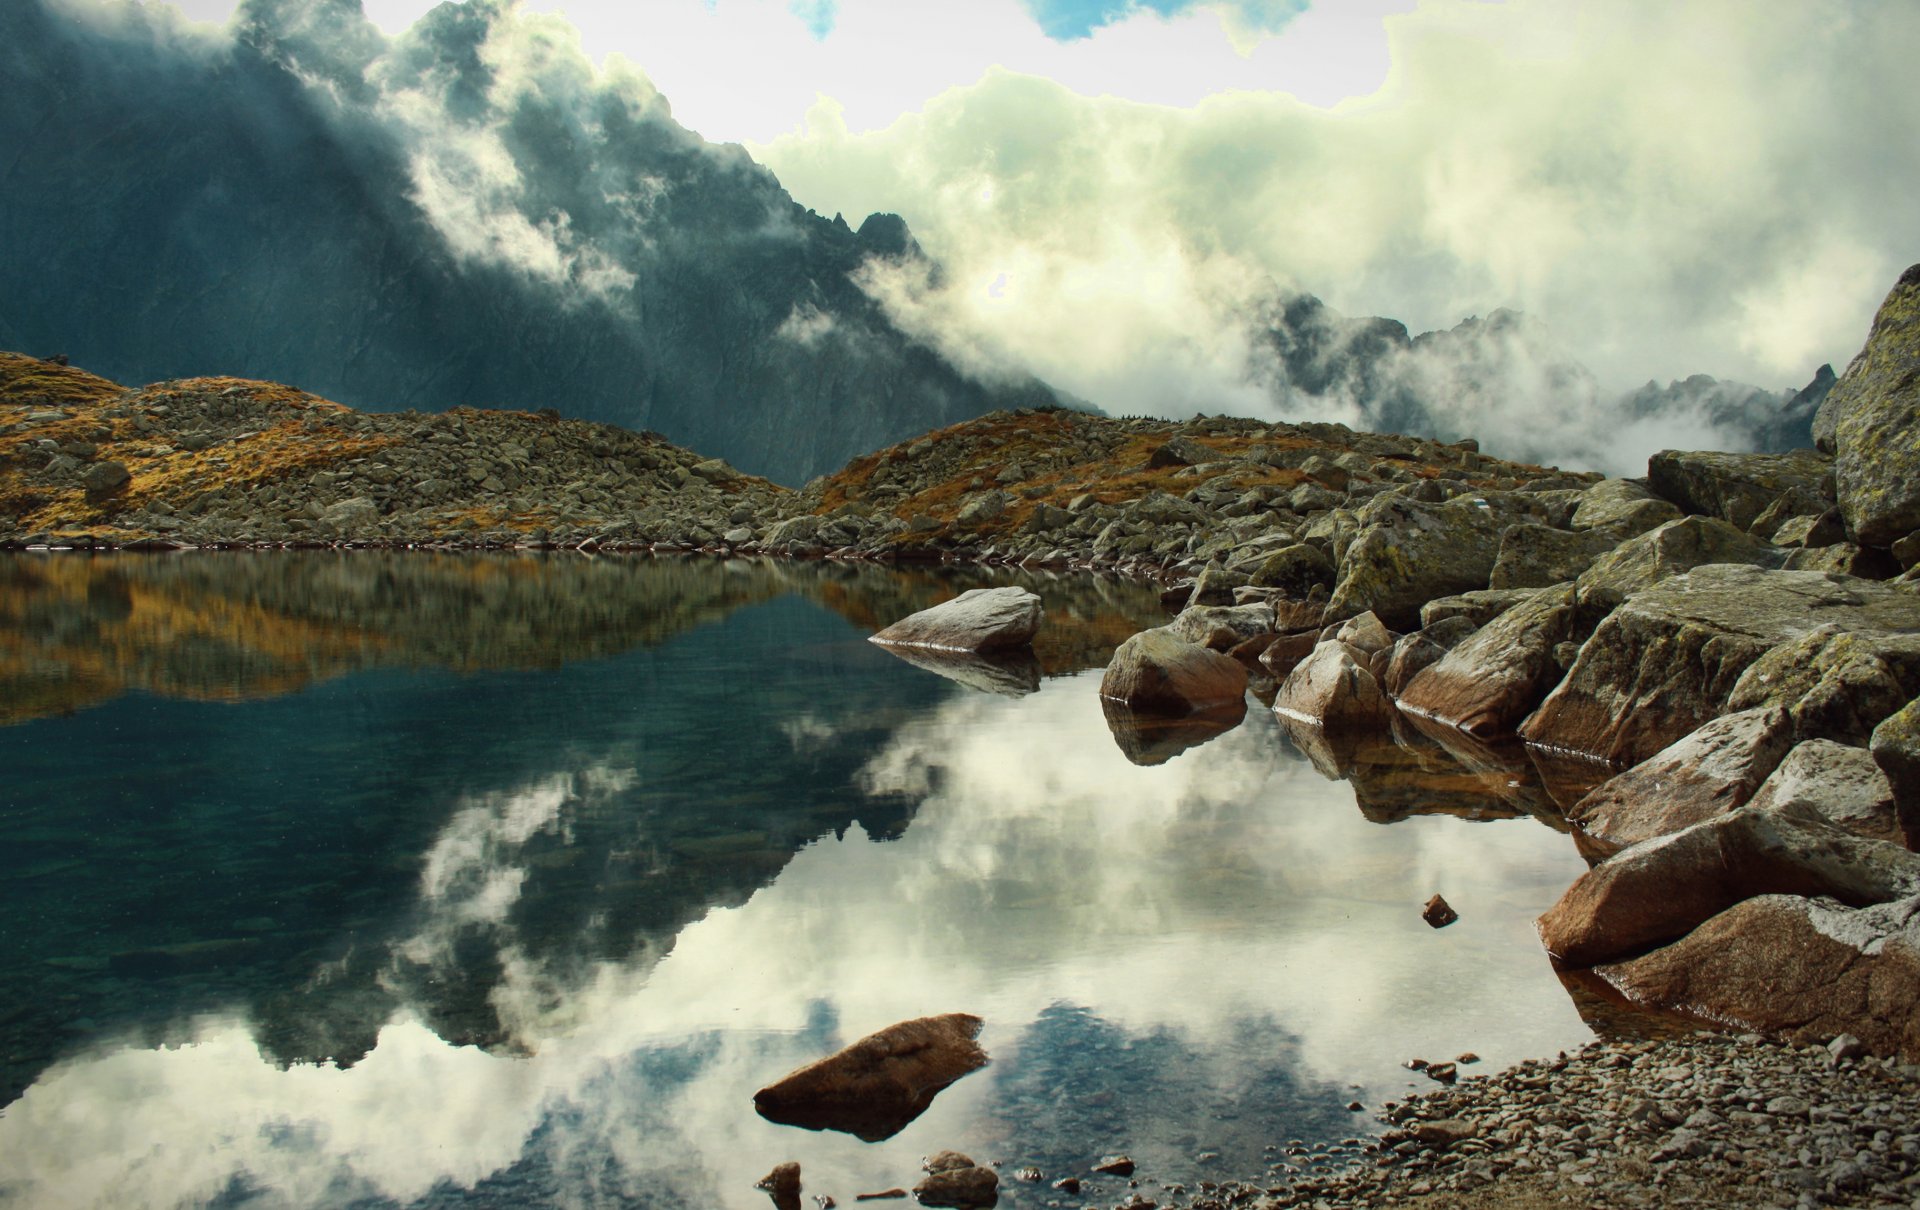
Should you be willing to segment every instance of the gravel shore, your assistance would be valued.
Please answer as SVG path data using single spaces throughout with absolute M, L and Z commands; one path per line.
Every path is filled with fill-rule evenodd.
M 1387 1133 L 1370 1143 L 1281 1158 L 1264 1178 L 1206 1186 L 1145 1189 L 1098 1204 L 1127 1210 L 1310 1207 L 1316 1210 L 1392 1206 L 1509 1210 L 1553 1206 L 1666 1207 L 1920 1207 L 1920 1068 L 1855 1054 L 1850 1038 L 1837 1039 L 1833 1047 L 1792 1047 L 1759 1038 L 1703 1033 L 1658 1041 L 1599 1041 L 1553 1060 L 1534 1060 L 1381 1107 Z

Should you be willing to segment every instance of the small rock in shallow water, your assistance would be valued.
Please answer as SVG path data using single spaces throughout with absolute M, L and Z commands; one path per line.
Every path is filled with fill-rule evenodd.
M 1421 914 L 1426 923 L 1436 929 L 1445 927 L 1459 920 L 1458 914 L 1441 895 L 1435 894 L 1425 904 Z
M 800 1210 L 801 1168 L 797 1162 L 786 1162 L 778 1165 L 766 1176 L 756 1183 L 755 1187 L 767 1192 L 778 1210 Z
M 1103 1174 L 1124 1177 L 1131 1176 L 1136 1170 L 1136 1164 L 1126 1155 L 1107 1156 L 1092 1167 L 1094 1171 Z

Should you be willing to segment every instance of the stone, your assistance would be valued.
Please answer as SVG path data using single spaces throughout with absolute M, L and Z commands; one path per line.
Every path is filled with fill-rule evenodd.
M 767 1192 L 777 1210 L 800 1210 L 802 1188 L 800 1163 L 786 1162 L 778 1165 L 768 1174 L 755 1183 L 755 1188 Z
M 1920 856 L 1894 845 L 1858 837 L 1807 809 L 1760 810 L 1747 807 L 1625 849 L 1582 875 L 1536 923 L 1547 952 L 1571 966 L 1587 966 L 1621 960 L 1683 937 L 1739 903 L 1762 895 L 1825 895 L 1855 906 L 1891 903 L 1920 892 Z
M 981 493 L 968 501 L 959 511 L 956 517 L 956 525 L 968 527 L 978 527 L 997 519 L 1007 511 L 1012 499 L 1007 493 L 994 490 Z
M 1391 719 L 1395 708 L 1362 660 L 1361 654 L 1334 639 L 1319 643 L 1310 655 L 1291 671 L 1275 697 L 1274 710 L 1282 715 L 1328 730 L 1346 730 L 1378 727 Z
M 1833 501 L 1833 466 L 1830 457 L 1809 449 L 1779 453 L 1740 453 L 1664 450 L 1649 459 L 1648 478 L 1650 490 L 1688 513 L 1717 518 L 1744 532 L 1783 497 L 1792 500 L 1795 511 L 1821 512 Z
M 1202 571 L 1195 581 L 1189 601 L 1190 605 L 1229 606 L 1234 603 L 1234 590 L 1248 584 L 1248 578 L 1236 572 L 1230 571 L 1216 562 L 1211 562 Z
M 1337 579 L 1333 563 L 1319 546 L 1306 543 L 1296 543 L 1276 551 L 1265 559 L 1249 579 L 1253 586 L 1278 588 L 1291 597 L 1304 600 L 1317 585 L 1330 590 Z
M 1870 754 L 1888 779 L 1909 847 L 1920 848 L 1920 699 L 1916 699 L 1883 721 L 1875 730 L 1870 741 Z
M 1421 608 L 1421 628 L 1430 628 L 1441 622 L 1455 618 L 1463 618 L 1477 629 L 1537 594 L 1541 590 L 1535 588 L 1483 589 L 1434 599 Z
M 926 1206 L 955 1208 L 988 1207 L 997 1204 L 999 1177 L 991 1168 L 969 1166 L 932 1172 L 913 1187 L 913 1194 L 920 1204 Z
M 1663 581 L 1637 593 L 1610 614 L 1584 644 L 1571 671 L 1519 729 L 1526 740 L 1621 765 L 1635 764 L 1721 714 L 1742 674 L 1764 654 L 1827 623 L 1877 642 L 1920 631 L 1920 597 L 1889 586 L 1807 572 L 1767 571 L 1751 566 L 1709 565 Z
M 1194 465 L 1217 460 L 1219 456 L 1209 448 L 1190 438 L 1176 435 L 1152 451 L 1146 465 L 1151 469 L 1159 469 Z
M 922 1161 L 922 1171 L 933 1174 L 963 1170 L 976 1166 L 975 1161 L 965 1154 L 950 1149 L 940 1151 Z
M 1025 588 L 1010 587 L 971 589 L 950 600 L 907 616 L 869 637 L 871 641 L 882 644 L 931 648 L 948 651 L 980 652 L 1004 650 L 1029 644 L 1038 630 L 1043 611 L 1040 597 Z
M 1488 581 L 1491 589 L 1545 587 L 1574 579 L 1584 572 L 1601 556 L 1612 550 L 1618 541 L 1614 535 L 1598 530 L 1571 531 L 1531 523 L 1511 526 L 1503 533 L 1498 555 Z
M 1647 532 L 1681 516 L 1681 510 L 1670 502 L 1653 494 L 1643 482 L 1618 479 L 1604 479 L 1588 488 L 1576 507 L 1570 522 L 1573 529 L 1602 531 L 1619 541 Z
M 1790 550 L 1783 566 L 1787 569 L 1825 571 L 1872 580 L 1888 580 L 1899 574 L 1899 568 L 1888 551 L 1872 547 L 1863 547 L 1851 542 L 1840 542 L 1828 546 Z
M 1572 583 L 1542 590 L 1507 611 L 1452 648 L 1442 658 L 1412 678 L 1397 698 L 1402 708 L 1482 737 L 1509 731 L 1538 705 L 1562 676 L 1553 651 L 1573 635 L 1576 618 Z
M 1455 616 L 1401 637 L 1394 645 L 1381 682 L 1382 686 L 1391 697 L 1398 699 L 1408 685 L 1421 671 L 1439 661 L 1454 647 L 1476 631 L 1474 624 L 1464 617 Z
M 1131 1177 L 1137 1169 L 1135 1163 L 1129 1156 L 1123 1155 L 1105 1156 L 1093 1166 L 1093 1171 L 1101 1174 L 1122 1177 Z
M 1742 564 L 1777 569 L 1787 556 L 1719 519 L 1689 515 L 1628 540 L 1598 560 L 1576 580 L 1578 600 L 1583 610 L 1596 615 L 1612 610 L 1633 593 L 1696 567 L 1713 564 Z
M 1816 416 L 1816 437 L 1831 422 L 1836 490 L 1849 537 L 1860 545 L 1886 547 L 1920 527 L 1920 264 L 1904 272 L 1877 312 L 1862 352 L 1839 380 Z
M 1284 680 L 1299 663 L 1312 653 L 1318 642 L 1318 631 L 1306 631 L 1279 636 L 1266 646 L 1259 658 L 1258 663 L 1277 679 Z
M 1102 679 L 1101 697 L 1124 704 L 1136 712 L 1177 715 L 1226 706 L 1244 699 L 1248 670 L 1236 660 L 1176 636 L 1162 627 L 1134 634 L 1117 648 Z
M 1334 636 L 1339 641 L 1359 652 L 1371 656 L 1394 645 L 1395 637 L 1373 613 L 1366 612 L 1339 624 Z
M 947 1014 L 902 1022 L 863 1038 L 833 1055 L 798 1069 L 754 1094 L 755 1109 L 769 1121 L 817 1130 L 832 1129 L 875 1142 L 892 1137 L 926 1110 L 938 1093 L 962 1077 L 986 1065 L 988 1057 L 975 1041 L 984 1022 L 969 1014 Z
M 1792 894 L 1768 894 L 1737 903 L 1672 944 L 1627 961 L 1598 967 L 1594 973 L 1627 999 L 1639 1005 L 1682 1011 L 1736 1028 L 1776 1035 L 1799 1045 L 1822 1045 L 1843 1032 L 1857 1036 L 1869 1052 L 1920 1063 L 1920 1016 L 1912 1008 L 1920 999 L 1920 896 L 1855 910 Z
M 1774 530 L 1770 539 L 1773 545 L 1785 547 L 1817 548 L 1834 546 L 1845 541 L 1846 534 L 1844 525 L 1837 509 L 1830 509 L 1823 513 L 1790 517 Z
M 1190 606 L 1161 629 L 1185 640 L 1217 651 L 1230 651 L 1250 640 L 1273 634 L 1273 608 L 1265 602 L 1232 606 Z
M 1423 905 L 1422 918 L 1431 927 L 1437 929 L 1446 927 L 1460 919 L 1457 912 L 1440 894 L 1435 894 Z
M 1411 1123 L 1409 1133 L 1422 1145 L 1437 1151 L 1444 1151 L 1456 1144 L 1477 1137 L 1478 1129 L 1473 1122 L 1461 1119 L 1435 1119 Z
M 127 467 L 116 460 L 93 463 L 81 477 L 81 484 L 89 501 L 98 502 L 113 494 L 129 482 L 131 475 Z
M 379 519 L 379 509 L 375 502 L 367 497 L 353 497 L 327 507 L 318 519 L 323 528 L 336 533 L 349 533 L 374 523 Z
M 1756 810 L 1807 809 L 1858 835 L 1904 846 L 1906 842 L 1889 780 L 1867 749 L 1815 738 L 1796 745 L 1747 803 Z
M 1509 513 L 1481 497 L 1460 496 L 1438 505 L 1422 504 L 1395 492 L 1374 497 L 1357 513 L 1358 532 L 1344 553 L 1327 612 L 1329 618 L 1345 618 L 1372 610 L 1386 626 L 1403 631 L 1419 627 L 1422 606 L 1437 597 L 1486 588 L 1498 555 L 1500 537 L 1510 522 Z
M 1610 854 L 1641 841 L 1672 833 L 1744 805 L 1794 746 L 1791 722 L 1785 710 L 1761 706 L 1715 719 L 1589 793 L 1566 812 L 1588 854 Z
M 1871 637 L 1847 632 L 1836 624 L 1825 624 L 1764 654 L 1743 672 L 1728 700 L 1727 709 L 1737 711 L 1767 704 L 1788 709 L 1799 739 L 1825 738 L 1864 748 L 1876 726 L 1920 690 L 1920 634 L 1891 634 Z

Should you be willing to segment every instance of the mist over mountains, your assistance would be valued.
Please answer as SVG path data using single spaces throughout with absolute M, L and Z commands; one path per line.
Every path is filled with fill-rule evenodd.
M 443 6 L 391 41 L 367 22 L 355 0 L 248 0 L 228 36 L 183 23 L 167 8 L 70 8 L 45 0 L 0 5 L 0 143 L 8 149 L 0 182 L 0 347 L 55 353 L 129 382 L 220 372 L 286 381 L 357 406 L 435 409 L 458 404 L 542 408 L 669 433 L 677 441 L 788 483 L 837 467 L 853 454 L 996 408 L 1054 400 L 1038 382 L 977 382 L 898 330 L 848 276 L 866 259 L 918 256 L 903 222 L 881 214 L 854 229 L 806 211 L 738 147 L 710 145 L 672 120 L 666 101 L 633 69 L 593 70 L 564 25 L 493 0 Z
M 876 213 L 856 229 L 803 208 L 740 147 L 710 144 L 673 120 L 667 101 L 637 69 L 616 58 L 596 69 L 562 18 L 524 13 L 507 0 L 442 5 L 397 38 L 380 33 L 352 0 L 247 0 L 229 31 L 187 24 L 168 8 L 74 0 L 12 0 L 0 15 L 0 241 L 0 347 L 68 355 L 89 369 L 130 383 L 212 372 L 282 380 L 359 407 L 436 409 L 459 404 L 541 409 L 642 428 L 789 484 L 838 467 L 851 456 L 997 408 L 1063 401 L 1015 360 L 971 354 L 937 303 L 949 286 L 897 216 Z M 1166 390 L 1155 409 L 1308 417 L 1449 439 L 1472 435 L 1506 456 L 1639 473 L 1633 459 L 1664 446 L 1777 449 L 1802 444 L 1822 379 L 1797 396 L 1697 377 L 1612 397 L 1533 320 L 1504 310 L 1416 337 L 1394 319 L 1344 317 L 1310 295 L 1280 293 L 1247 314 L 1229 377 Z

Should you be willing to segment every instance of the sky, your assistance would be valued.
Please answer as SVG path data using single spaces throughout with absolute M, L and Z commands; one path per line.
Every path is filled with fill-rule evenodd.
M 1701 372 L 1777 390 L 1806 384 L 1823 361 L 1844 369 L 1887 289 L 1920 251 L 1920 94 L 1910 87 L 1906 49 L 1920 44 L 1920 4 L 1842 0 L 1472 0 L 971 0 L 964 6 L 873 0 L 521 0 L 522 24 L 577 39 L 580 54 L 603 69 L 638 70 L 669 99 L 676 119 L 713 142 L 740 142 L 802 203 L 824 214 L 901 213 L 944 274 L 878 269 L 866 284 L 901 324 L 971 370 L 1024 369 L 1113 411 L 1269 410 L 1246 317 L 1291 294 L 1312 293 L 1347 315 L 1391 315 L 1418 334 L 1504 307 L 1524 312 L 1612 392 Z M 363 0 L 368 17 L 396 36 L 430 6 L 419 0 Z M 190 18 L 225 21 L 235 0 L 179 0 Z M 1585 421 L 1601 441 L 1614 421 L 1597 412 Z

